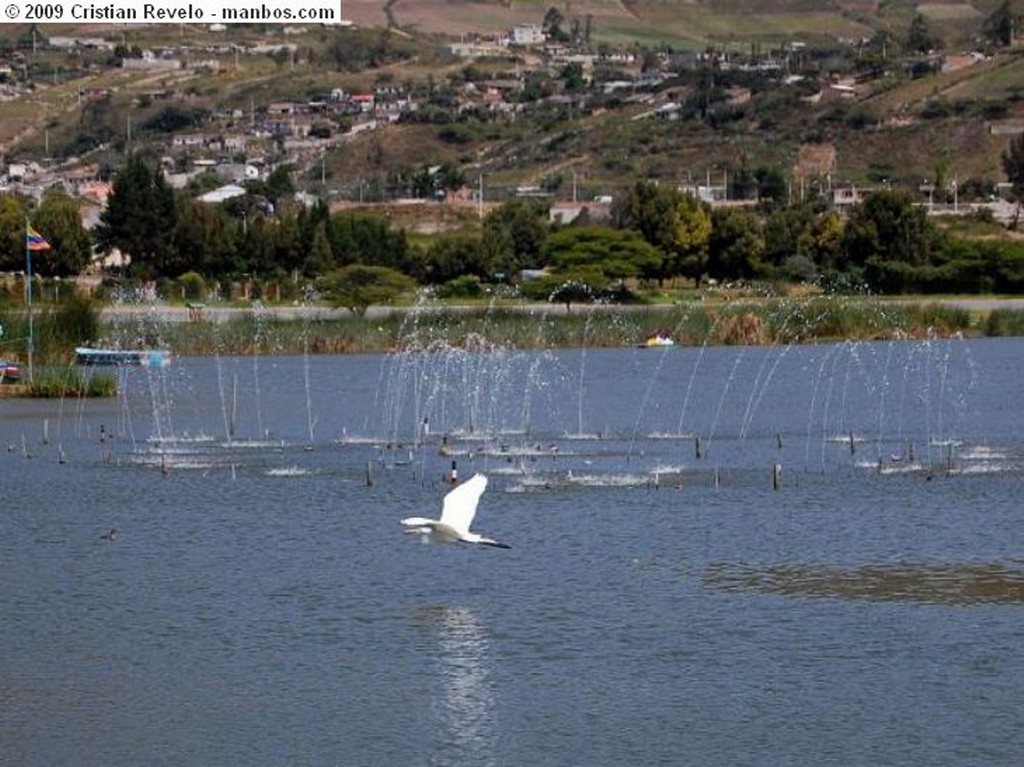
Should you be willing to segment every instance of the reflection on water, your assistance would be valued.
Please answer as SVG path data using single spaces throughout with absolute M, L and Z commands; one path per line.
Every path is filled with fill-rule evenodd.
M 847 568 L 827 564 L 756 566 L 728 563 L 717 563 L 707 567 L 702 580 L 705 585 L 719 590 L 732 591 L 750 590 L 794 596 L 917 602 L 953 605 L 988 604 L 1024 604 L 1024 566 L 1018 563 L 1010 565 L 997 563 L 947 564 L 872 564 Z
M 438 668 L 441 692 L 434 705 L 439 732 L 443 735 L 437 756 L 432 762 L 439 764 L 451 763 L 481 765 L 495 764 L 495 704 L 489 676 L 491 664 L 488 635 L 484 625 L 473 611 L 467 608 L 433 605 L 417 613 L 417 622 L 436 633 Z

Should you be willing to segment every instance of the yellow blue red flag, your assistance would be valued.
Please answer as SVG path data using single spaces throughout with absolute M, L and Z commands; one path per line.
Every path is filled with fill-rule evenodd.
M 31 225 L 27 225 L 26 236 L 26 249 L 29 251 L 42 251 L 49 250 L 51 246 L 42 235 L 35 230 Z

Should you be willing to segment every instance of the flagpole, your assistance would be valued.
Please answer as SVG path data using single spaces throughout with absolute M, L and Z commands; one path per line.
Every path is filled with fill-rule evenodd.
M 28 334 L 27 350 L 28 368 L 28 378 L 30 383 L 34 381 L 33 368 L 34 338 L 32 306 L 32 275 L 31 252 L 29 233 L 30 226 L 28 218 L 26 216 L 26 283 Z

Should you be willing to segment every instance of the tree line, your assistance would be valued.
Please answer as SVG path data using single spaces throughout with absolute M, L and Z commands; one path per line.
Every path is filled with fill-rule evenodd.
M 787 205 L 775 199 L 750 207 L 711 206 L 671 186 L 640 180 L 617 195 L 606 220 L 585 209 L 572 224 L 549 224 L 547 203 L 514 199 L 489 212 L 479 224 L 416 241 L 382 215 L 356 211 L 331 212 L 325 204 L 297 205 L 286 170 L 280 170 L 264 181 L 250 182 L 246 194 L 217 205 L 197 201 L 193 190 L 171 190 L 159 169 L 132 154 L 115 175 L 108 203 L 92 233 L 83 229 L 76 202 L 60 190 L 50 190 L 32 212 L 24 201 L 12 196 L 0 197 L 0 271 L 24 270 L 26 215 L 53 247 L 36 255 L 33 270 L 44 277 L 72 277 L 87 269 L 95 249 L 105 252 L 115 248 L 132 257 L 120 278 L 141 281 L 174 280 L 191 273 L 210 283 L 242 279 L 319 287 L 334 301 L 359 309 L 381 299 L 380 284 L 388 285 L 385 296 L 414 285 L 433 286 L 445 296 L 480 295 L 488 284 L 509 284 L 531 297 L 570 301 L 595 299 L 630 300 L 637 284 L 657 285 L 682 278 L 698 285 L 707 280 L 815 282 L 831 289 L 881 292 L 1020 292 L 1024 287 L 1024 245 L 1009 239 L 957 238 L 937 226 L 906 190 L 876 190 L 844 218 L 820 198 Z M 1018 196 L 1024 189 L 1024 139 L 1015 139 L 1004 157 L 1004 166 Z M 350 282 L 358 287 L 353 297 L 342 290 Z

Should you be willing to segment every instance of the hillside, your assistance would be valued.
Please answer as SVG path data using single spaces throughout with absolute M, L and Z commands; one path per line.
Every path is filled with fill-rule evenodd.
M 779 41 L 869 37 L 875 30 L 904 28 L 914 13 L 922 13 L 944 39 L 954 42 L 966 38 L 998 4 L 998 0 L 921 3 L 904 0 L 882 3 L 871 0 L 633 0 L 393 0 L 346 0 L 342 7 L 346 17 L 367 26 L 395 25 L 404 29 L 458 35 L 476 33 L 485 34 L 520 23 L 540 23 L 548 8 L 556 8 L 567 18 L 590 18 L 597 39 L 610 42 L 668 43 L 678 47 L 701 46 L 711 43 L 745 43 L 752 40 Z
M 68 52 L 27 42 L 25 28 L 0 29 L 1 57 L 24 69 L 29 87 L 14 90 L 0 114 L 0 147 L 6 160 L 115 164 L 128 146 L 169 157 L 181 169 L 198 159 L 218 159 L 213 148 L 173 150 L 174 135 L 192 130 L 217 138 L 249 133 L 244 153 L 291 163 L 296 185 L 343 201 L 382 200 L 411 195 L 413 177 L 424 168 L 451 165 L 463 175 L 469 200 L 481 188 L 486 202 L 505 200 L 521 187 L 541 187 L 558 199 L 585 199 L 612 194 L 641 177 L 686 184 L 726 184 L 737 175 L 775 167 L 799 190 L 801 184 L 902 184 L 914 188 L 937 175 L 991 185 L 1003 179 L 999 159 L 1009 140 L 1003 127 L 1024 120 L 1024 60 L 1019 46 L 966 57 L 968 43 L 997 4 L 989 2 L 929 4 L 794 0 L 576 0 L 560 3 L 522 0 L 345 0 L 343 13 L 363 30 L 290 30 L 253 26 L 217 33 L 203 27 L 40 28 L 46 35 L 92 35 L 144 50 L 170 50 L 177 69 L 137 71 L 110 65 L 110 52 Z M 551 7 L 559 11 L 565 27 L 586 28 L 593 37 L 587 50 L 629 51 L 631 63 L 593 66 L 587 90 L 565 91 L 566 58 L 548 57 L 535 48 L 488 58 L 457 58 L 446 50 L 454 40 L 483 38 L 518 24 L 539 24 Z M 307 129 L 318 121 L 331 139 L 289 152 L 284 137 L 264 134 L 259 126 L 273 103 L 323 103 L 326 94 L 369 92 L 382 87 L 403 94 L 390 100 L 416 102 L 415 110 L 366 123 L 359 114 L 303 115 Z M 930 56 L 909 55 L 900 48 L 916 13 L 942 48 Z M 340 64 L 342 53 L 375 46 L 388 51 L 384 60 L 358 67 Z M 657 85 L 612 92 L 605 83 L 624 78 L 637 82 L 647 64 L 658 67 Z M 830 158 L 828 167 L 807 169 L 799 159 L 817 146 Z M 540 83 L 542 97 L 523 95 L 524 84 Z M 693 51 L 715 50 L 715 59 L 695 59 Z M 519 92 L 499 90 L 508 82 L 519 82 Z M 768 73 L 755 69 L 766 62 L 780 68 Z

